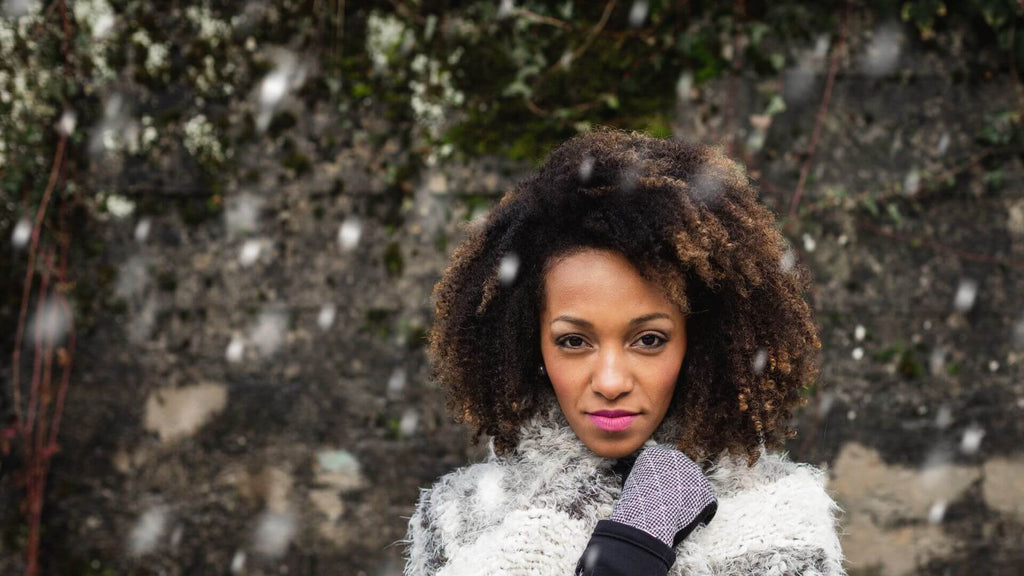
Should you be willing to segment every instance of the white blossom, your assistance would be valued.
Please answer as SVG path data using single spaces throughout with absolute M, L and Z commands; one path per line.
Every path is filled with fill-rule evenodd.
M 225 161 L 225 154 L 222 144 L 217 138 L 213 127 L 204 114 L 198 114 L 190 119 L 184 127 L 185 135 L 184 144 L 189 153 L 198 159 L 202 159 L 219 163 Z
M 375 71 L 381 72 L 387 69 L 392 52 L 397 49 L 402 42 L 406 31 L 405 26 L 398 18 L 391 14 L 380 15 L 377 11 L 372 11 L 368 16 L 366 24 L 366 49 Z
M 111 194 L 106 197 L 106 207 L 109 213 L 119 219 L 123 219 L 133 213 L 136 205 L 129 199 L 123 196 Z
M 231 33 L 231 25 L 226 21 L 216 18 L 208 6 L 204 5 L 202 6 L 191 6 L 186 9 L 186 16 L 198 30 L 197 37 L 208 43 L 213 47 L 217 47 L 221 42 L 227 39 Z

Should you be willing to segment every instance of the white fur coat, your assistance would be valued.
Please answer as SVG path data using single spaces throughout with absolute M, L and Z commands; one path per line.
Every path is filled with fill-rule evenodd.
M 404 540 L 406 555 L 405 576 L 476 576 L 498 574 L 528 576 L 570 576 L 598 521 L 609 517 L 621 491 L 621 478 L 611 469 L 616 460 L 598 457 L 577 438 L 555 401 L 550 402 L 522 427 L 516 454 L 496 458 L 492 447 L 488 460 L 461 468 L 442 476 L 431 488 L 422 490 Z M 762 447 L 761 458 L 750 468 L 742 458 L 731 458 L 724 451 L 706 473 L 720 505 L 710 525 L 699 527 L 675 548 L 677 559 L 669 571 L 670 576 L 778 575 L 844 576 L 837 524 L 841 511 L 825 490 L 826 473 L 813 465 L 791 462 L 786 454 L 767 453 Z M 660 429 L 648 443 L 667 440 L 668 431 Z

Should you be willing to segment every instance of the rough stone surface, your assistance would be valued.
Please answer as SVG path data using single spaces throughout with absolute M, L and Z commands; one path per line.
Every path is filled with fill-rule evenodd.
M 106 278 L 102 312 L 78 343 L 60 444 L 47 488 L 44 522 L 47 544 L 58 542 L 66 574 L 224 574 L 240 563 L 248 574 L 398 574 L 406 524 L 420 490 L 445 472 L 485 457 L 486 439 L 475 446 L 444 410 L 444 397 L 429 379 L 422 338 L 431 321 L 431 291 L 468 224 L 530 167 L 490 157 L 426 166 L 408 182 L 393 182 L 387 167 L 405 164 L 410 153 L 394 122 L 370 103 L 343 114 L 320 109 L 299 113 L 291 135 L 297 150 L 310 151 L 339 125 L 349 126 L 340 149 L 324 158 L 310 152 L 311 170 L 293 179 L 279 163 L 280 143 L 269 141 L 237 150 L 242 173 L 255 173 L 253 181 L 229 181 L 219 195 L 229 208 L 222 217 L 193 224 L 173 210 L 151 215 L 146 241 L 135 239 L 136 221 L 92 225 L 90 237 L 104 246 L 94 260 L 75 263 L 82 279 Z M 808 212 L 786 234 L 816 279 L 811 299 L 822 329 L 823 355 L 820 381 L 809 406 L 795 416 L 801 434 L 786 447 L 793 458 L 829 467 L 832 487 L 846 510 L 843 541 L 853 574 L 1024 574 L 1021 462 L 1024 430 L 1024 318 L 1024 170 L 1019 152 L 997 167 L 984 163 L 975 135 L 993 110 L 1015 109 L 1015 85 L 1007 73 L 957 81 L 967 55 L 938 55 L 928 48 L 906 54 L 889 75 L 868 75 L 854 65 L 868 38 L 850 38 L 852 60 L 837 81 L 801 205 Z M 813 127 L 826 69 L 819 65 L 809 72 L 805 96 L 789 95 L 786 110 L 772 118 L 758 152 L 737 150 L 775 213 L 787 214 Z M 679 106 L 672 128 L 677 136 L 716 142 L 726 130 L 732 79 L 711 81 Z M 739 144 L 747 141 L 765 108 L 760 79 L 736 79 L 734 126 Z M 185 190 L 201 186 L 174 158 L 165 158 L 164 175 Z M 0 573 L 21 573 L 12 538 L 0 541 Z M 957 295 L 965 284 L 976 286 L 972 306 L 957 310 Z M 0 502 L 12 511 L 18 495 L 0 481 Z M 885 197 L 872 212 L 863 199 Z M 982 429 L 976 448 L 964 437 Z M 1004 185 L 989 185 L 998 169 Z M 168 205 L 188 200 L 169 194 Z

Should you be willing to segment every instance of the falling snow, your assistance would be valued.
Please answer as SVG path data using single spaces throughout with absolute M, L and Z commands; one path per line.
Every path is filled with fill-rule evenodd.
M 981 444 L 981 442 L 985 434 L 985 430 L 979 426 L 975 424 L 964 430 L 960 445 L 960 450 L 965 454 L 970 455 L 977 452 Z
M 239 263 L 243 266 L 249 266 L 257 261 L 263 248 L 264 241 L 257 239 L 246 240 L 242 247 L 239 256 Z
M 816 242 L 814 238 L 808 234 L 804 233 L 802 237 L 804 248 L 806 252 L 814 252 L 816 248 Z
M 65 110 L 58 122 L 58 131 L 65 136 L 69 136 L 73 134 L 77 123 L 77 116 L 73 110 Z
M 954 308 L 960 312 L 967 312 L 973 307 L 977 294 L 978 284 L 975 280 L 969 279 L 962 279 L 959 285 L 954 300 Z
M 326 331 L 333 325 L 337 312 L 337 306 L 332 303 L 326 303 L 321 308 L 318 314 L 317 321 L 317 325 L 321 331 Z
M 692 97 L 692 92 L 694 83 L 694 79 L 691 71 L 687 70 L 682 72 L 676 82 L 676 95 L 678 100 L 682 102 L 689 101 Z
M 230 236 L 257 230 L 258 220 L 265 201 L 261 198 L 247 192 L 234 196 L 228 196 L 225 201 L 224 216 L 225 228 Z
M 904 180 L 903 190 L 906 195 L 911 196 L 915 195 L 919 192 L 921 185 L 921 173 L 915 168 L 908 172 Z
M 760 348 L 756 352 L 752 362 L 752 370 L 754 374 L 761 374 L 765 368 L 768 360 L 768 352 L 764 348 Z
M 513 252 L 502 257 L 500 263 L 498 273 L 498 279 L 502 284 L 507 286 L 512 284 L 516 277 L 519 268 L 520 262 L 519 256 Z
M 151 219 L 148 217 L 144 217 L 139 220 L 134 230 L 134 238 L 137 242 L 141 243 L 145 242 L 149 235 L 151 228 Z
M 225 352 L 225 357 L 228 362 L 237 363 L 242 360 L 245 348 L 245 344 L 243 339 L 237 335 L 232 337 L 232 338 Z
M 413 436 L 418 428 L 419 420 L 419 413 L 413 408 L 407 408 L 403 413 L 399 423 L 399 433 L 401 437 L 406 438 Z
M 21 217 L 14 228 L 11 239 L 12 245 L 16 248 L 22 248 L 26 246 L 31 235 L 32 229 L 32 225 L 27 217 Z
M 824 392 L 822 396 L 817 408 L 817 414 L 819 419 L 825 418 L 829 413 L 835 401 L 835 395 L 830 392 Z
M 274 354 L 284 342 L 288 321 L 287 314 L 281 311 L 271 310 L 263 310 L 248 340 L 262 356 L 269 356 Z
M 362 230 L 362 224 L 358 218 L 351 216 L 343 221 L 339 228 L 338 235 L 338 243 L 344 251 L 350 251 L 358 244 Z
M 70 320 L 61 304 L 49 297 L 34 314 L 29 325 L 29 330 L 27 334 L 30 342 L 41 338 L 43 342 L 54 343 L 63 340 L 70 324 Z
M 1022 314 L 1014 324 L 1012 337 L 1015 347 L 1020 348 L 1024 348 L 1024 314 Z
M 786 249 L 783 253 L 780 260 L 780 268 L 785 273 L 793 272 L 796 260 L 796 256 L 792 249 Z
M 706 166 L 700 170 L 693 179 L 692 185 L 687 188 L 692 198 L 700 204 L 709 205 L 715 204 L 724 191 L 725 183 L 725 179 L 728 177 L 721 168 L 710 166 Z
M 498 19 L 509 17 L 513 13 L 514 9 L 514 4 L 513 0 L 501 0 L 497 14 Z
M 893 71 L 898 64 L 901 51 L 901 46 L 904 41 L 903 33 L 899 24 L 892 22 L 887 22 L 875 30 L 871 40 L 861 60 L 861 68 L 867 75 L 876 77 L 885 75 Z
M 36 13 L 39 8 L 39 4 L 38 0 L 4 0 L 0 5 L 0 11 L 5 18 L 12 19 L 16 19 Z
M 645 0 L 636 0 L 632 6 L 629 15 L 629 22 L 632 27 L 639 27 L 643 26 L 647 18 L 648 10 L 649 9 L 648 4 Z
M 935 347 L 930 354 L 928 363 L 929 367 L 929 372 L 934 376 L 938 376 L 943 374 L 945 370 L 945 364 L 946 350 L 941 347 Z
M 230 570 L 232 574 L 240 574 L 244 570 L 246 559 L 246 555 L 244 551 L 239 550 L 233 555 L 232 560 L 230 566 Z
M 178 524 L 173 531 L 171 538 L 170 543 L 172 547 L 178 547 L 181 543 L 184 532 L 184 527 L 180 524 Z
M 293 512 L 276 512 L 267 510 L 258 519 L 253 538 L 253 550 L 265 556 L 275 558 L 280 556 L 286 552 L 289 544 L 294 536 L 297 528 L 297 521 Z
M 389 398 L 398 398 L 402 393 L 406 384 L 406 371 L 400 367 L 393 370 L 388 380 L 386 393 Z
M 154 550 L 162 539 L 168 523 L 168 510 L 162 506 L 155 506 L 148 509 L 137 519 L 130 532 L 128 545 L 130 554 L 137 556 L 146 554 Z
M 587 184 L 592 176 L 595 160 L 593 157 L 587 156 L 581 162 L 579 166 L 579 178 L 582 184 Z

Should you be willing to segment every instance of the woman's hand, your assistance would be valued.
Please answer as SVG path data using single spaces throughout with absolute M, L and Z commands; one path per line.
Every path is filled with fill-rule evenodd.
M 643 449 L 637 458 L 624 484 L 620 498 L 609 519 L 599 521 L 575 569 L 575 576 L 665 576 L 675 560 L 673 548 L 700 524 L 708 524 L 717 511 L 717 501 L 701 468 L 683 453 L 668 445 L 655 444 Z
M 639 529 L 653 536 L 670 547 L 674 547 L 699 525 L 710 523 L 717 510 L 717 502 L 711 487 L 700 466 L 680 451 L 667 444 L 657 444 L 646 447 L 639 455 L 624 484 L 621 496 L 609 519 Z

